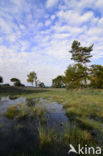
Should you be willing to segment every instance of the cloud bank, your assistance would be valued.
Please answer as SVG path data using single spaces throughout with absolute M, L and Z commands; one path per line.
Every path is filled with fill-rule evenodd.
M 84 0 L 86 1 L 80 0 L 78 3 L 78 0 L 48 0 L 44 1 L 40 0 L 30 0 L 32 1 L 24 0 L 0 0 L 0 73 L 4 78 L 5 83 L 9 82 L 9 78 L 15 77 L 20 78 L 23 83 L 27 84 L 26 80 L 27 74 L 31 71 L 37 72 L 39 80 L 44 82 L 48 85 L 50 85 L 53 78 L 59 74 L 63 74 L 68 64 L 72 63 L 70 59 L 71 56 L 68 52 L 72 44 L 73 40 L 79 40 L 83 45 L 87 46 L 94 43 L 93 57 L 92 60 L 93 62 L 102 64 L 103 54 L 103 0 Z

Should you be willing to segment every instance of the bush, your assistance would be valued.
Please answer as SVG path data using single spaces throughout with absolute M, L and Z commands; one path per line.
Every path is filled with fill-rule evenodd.
M 11 85 L 7 83 L 8 84 L 3 84 L 3 86 L 8 87 Z

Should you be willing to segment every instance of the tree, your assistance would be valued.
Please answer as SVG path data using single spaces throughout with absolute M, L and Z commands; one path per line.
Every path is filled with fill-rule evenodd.
M 22 86 L 21 81 L 19 79 L 15 78 L 11 78 L 10 81 L 14 83 L 14 86 Z
M 40 88 L 45 88 L 45 84 L 42 82 L 40 82 L 39 85 Z
M 34 81 L 35 83 L 36 88 L 37 86 L 37 76 L 35 72 L 31 72 L 27 75 L 28 79 L 27 77 L 27 82 L 30 82 L 32 85 L 33 86 Z
M 0 75 L 0 83 L 3 83 L 3 79 Z
M 84 85 L 85 73 L 85 69 L 82 64 L 77 64 L 73 65 L 69 65 L 66 71 L 65 72 L 65 83 L 67 88 L 77 88 L 85 86 Z
M 82 47 L 80 43 L 81 42 L 79 42 L 75 40 L 74 40 L 71 47 L 71 50 L 69 51 L 72 55 L 71 59 L 75 61 L 84 65 L 85 69 L 85 88 L 87 85 L 87 80 L 86 75 L 88 75 L 87 72 L 88 68 L 87 70 L 87 64 L 85 64 L 90 62 L 90 58 L 92 57 L 91 52 L 93 49 L 93 43 L 91 46 L 87 47 Z
M 90 85 L 95 88 L 103 88 L 103 66 L 99 65 L 92 65 L 90 69 L 91 73 L 90 71 Z
M 64 76 L 60 76 L 62 75 L 58 76 L 54 79 L 52 81 L 52 87 L 57 88 L 61 88 L 65 87 L 64 80 Z

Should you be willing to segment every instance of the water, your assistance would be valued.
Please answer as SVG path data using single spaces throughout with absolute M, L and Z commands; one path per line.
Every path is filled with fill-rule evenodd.
M 24 156 L 24 151 L 28 153 L 28 152 L 35 155 L 35 151 L 39 150 L 38 149 L 39 142 L 38 127 L 39 125 L 38 118 L 35 114 L 34 117 L 32 119 L 28 117 L 28 118 L 22 120 L 18 120 L 17 118 L 12 119 L 14 120 L 9 119 L 3 115 L 6 111 L 9 106 L 17 105 L 21 103 L 27 104 L 26 98 L 22 97 L 11 99 L 8 97 L 2 97 L 0 100 L 0 114 L 2 114 L 0 117 L 0 155 L 3 156 L 9 156 L 20 155 L 19 153 L 23 153 Z M 48 127 L 56 128 L 56 131 L 58 128 L 61 132 L 61 128 L 62 130 L 65 123 L 66 124 L 68 121 L 68 119 L 65 114 L 65 109 L 64 111 L 63 106 L 55 102 L 48 103 L 47 100 L 40 98 L 40 103 L 35 104 L 36 109 L 40 109 L 40 107 L 43 107 L 46 111 L 45 115 L 47 120 L 46 125 Z
M 25 104 L 26 102 L 26 98 L 22 97 L 17 98 L 13 100 L 8 97 L 1 97 L 0 102 L 0 113 L 4 113 L 7 109 L 8 107 L 14 105 L 18 104 L 23 103 Z
M 63 127 L 63 126 L 67 124 L 65 123 L 68 123 L 68 119 L 66 115 L 65 110 L 64 110 L 62 105 L 57 103 L 58 102 L 52 102 L 48 103 L 48 101 L 44 99 L 40 98 L 40 102 L 39 106 L 37 103 L 36 107 L 39 109 L 41 107 L 45 108 L 43 109 L 46 110 L 47 125 L 47 127 L 53 127 L 57 129 L 59 129 Z

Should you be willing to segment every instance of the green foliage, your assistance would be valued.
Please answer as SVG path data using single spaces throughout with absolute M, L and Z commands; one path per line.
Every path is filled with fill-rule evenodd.
M 27 75 L 28 79 L 27 77 L 27 82 L 30 82 L 33 86 L 34 81 L 35 83 L 36 88 L 37 86 L 37 76 L 35 72 L 31 72 Z
M 83 87 L 84 86 L 84 82 L 87 77 L 87 73 L 84 71 L 86 70 L 85 67 L 84 67 L 80 64 L 77 64 L 73 65 L 69 65 L 65 73 L 65 83 L 67 88 L 76 88 Z
M 8 87 L 11 85 L 8 83 L 5 84 L 3 84 L 3 86 Z
M 90 69 L 91 73 L 90 72 L 91 76 L 90 79 L 91 77 L 91 81 L 90 85 L 95 88 L 103 88 L 103 66 L 99 65 L 92 65 Z
M 87 144 L 89 145 L 87 146 L 93 146 L 93 148 L 96 144 L 95 141 L 89 132 L 85 130 L 81 130 L 80 128 L 75 127 L 73 128 L 72 126 L 72 130 L 71 132 L 70 127 L 68 124 L 65 128 L 64 126 L 64 133 L 60 134 L 59 131 L 55 131 L 55 129 L 49 129 L 47 132 L 47 129 L 41 126 L 38 129 L 40 141 L 40 151 L 42 152 L 47 151 L 45 152 L 51 155 L 57 155 L 58 152 L 59 155 L 63 155 L 60 153 L 63 152 L 65 148 L 67 152 L 68 150 L 68 145 L 70 144 L 74 145 L 75 148 L 77 148 L 78 144 L 82 144 L 80 145 L 83 146 Z M 60 149 L 61 147 L 62 151 Z M 54 150 L 55 149 L 57 150 Z
M 30 98 L 26 100 L 27 102 L 27 106 L 31 106 L 29 107 L 35 106 L 35 99 L 32 99 Z
M 15 106 L 10 106 L 9 108 L 8 106 L 7 112 L 6 110 L 5 116 L 9 118 L 10 119 L 14 119 L 17 115 L 19 111 L 17 107 Z
M 42 82 L 40 82 L 39 85 L 40 88 L 45 88 L 45 84 Z
M 23 120 L 28 117 L 31 117 L 35 118 L 35 114 L 39 116 L 40 126 L 44 126 L 38 129 L 39 141 L 38 147 L 40 147 L 40 152 L 42 153 L 46 151 L 48 155 L 48 151 L 50 152 L 54 151 L 55 152 L 51 154 L 53 155 L 57 155 L 57 149 L 60 148 L 67 147 L 67 151 L 68 150 L 68 146 L 71 142 L 76 148 L 78 144 L 92 146 L 94 147 L 96 143 L 99 147 L 99 141 L 103 141 L 101 139 L 103 135 L 103 124 L 102 126 L 103 120 L 103 90 L 99 89 L 88 89 L 68 90 L 68 91 L 64 89 L 47 89 L 46 91 L 40 92 L 35 92 L 38 89 L 34 89 L 34 91 L 31 95 L 30 91 L 27 96 L 27 93 L 25 96 L 29 98 L 40 98 L 40 97 L 49 99 L 50 97 L 52 101 L 56 101 L 64 106 L 67 115 L 71 124 L 68 126 L 72 126 L 65 129 L 64 130 L 62 134 L 64 135 L 59 135 L 58 131 L 54 132 L 52 128 L 50 129 L 45 128 L 47 124 L 43 124 L 46 123 L 46 119 L 44 117 L 45 113 L 44 115 L 45 110 L 42 108 L 35 110 L 35 107 L 31 107 L 23 104 L 19 104 L 18 109 L 19 107 L 19 111 L 16 116 L 18 120 L 19 119 L 20 123 L 18 124 L 22 124 L 21 119 L 23 119 Z M 19 96 L 24 95 L 24 92 L 22 89 L 22 94 L 20 94 L 19 95 L 20 91 L 19 89 L 18 93 Z M 18 129 L 16 130 L 22 129 L 22 125 L 15 127 Z M 32 103 L 31 100 L 30 103 Z M 74 123 L 74 128 L 73 126 Z
M 92 50 L 93 46 L 94 45 L 92 45 L 88 47 L 82 47 L 80 42 L 79 42 L 75 40 L 74 40 L 72 44 L 71 50 L 68 52 L 72 53 L 72 58 L 71 59 L 77 62 L 83 63 L 87 63 L 90 62 L 90 58 L 93 56 L 90 54 L 93 49 Z
M 52 87 L 57 88 L 61 88 L 65 87 L 64 80 L 65 80 L 64 76 L 60 76 L 62 75 L 58 76 L 54 79 L 52 81 Z
M 19 79 L 15 78 L 11 78 L 10 81 L 14 83 L 14 86 L 22 86 L 21 81 Z
M 18 98 L 17 96 L 9 96 L 9 97 L 10 100 L 14 100 Z
M 3 83 L 3 79 L 0 75 L 0 83 Z
M 34 117 L 35 113 L 35 107 L 30 105 L 28 106 L 29 105 L 25 105 L 21 103 L 20 104 L 11 106 L 9 107 L 8 108 L 4 115 L 8 118 L 11 119 L 18 118 L 16 119 L 22 120 L 26 119 L 28 117 L 32 117 L 30 118 Z
M 14 86 L 21 86 L 21 83 L 22 82 L 18 81 L 14 83 Z
M 19 79 L 15 78 L 11 78 L 10 81 L 12 82 L 16 82 L 21 81 Z
M 82 63 L 83 63 L 84 67 L 85 67 L 84 72 L 86 74 L 82 74 L 84 75 L 84 82 L 86 88 L 87 86 L 88 72 L 87 65 L 85 64 L 91 62 L 90 59 L 92 57 L 91 52 L 93 49 L 93 45 L 92 45 L 88 47 L 82 47 L 80 42 L 79 42 L 75 40 L 74 40 L 71 47 L 71 50 L 69 51 L 72 55 L 71 59 L 77 62 Z M 76 82 L 75 82 L 76 84 L 78 83 Z M 78 84 L 79 86 L 79 83 Z

